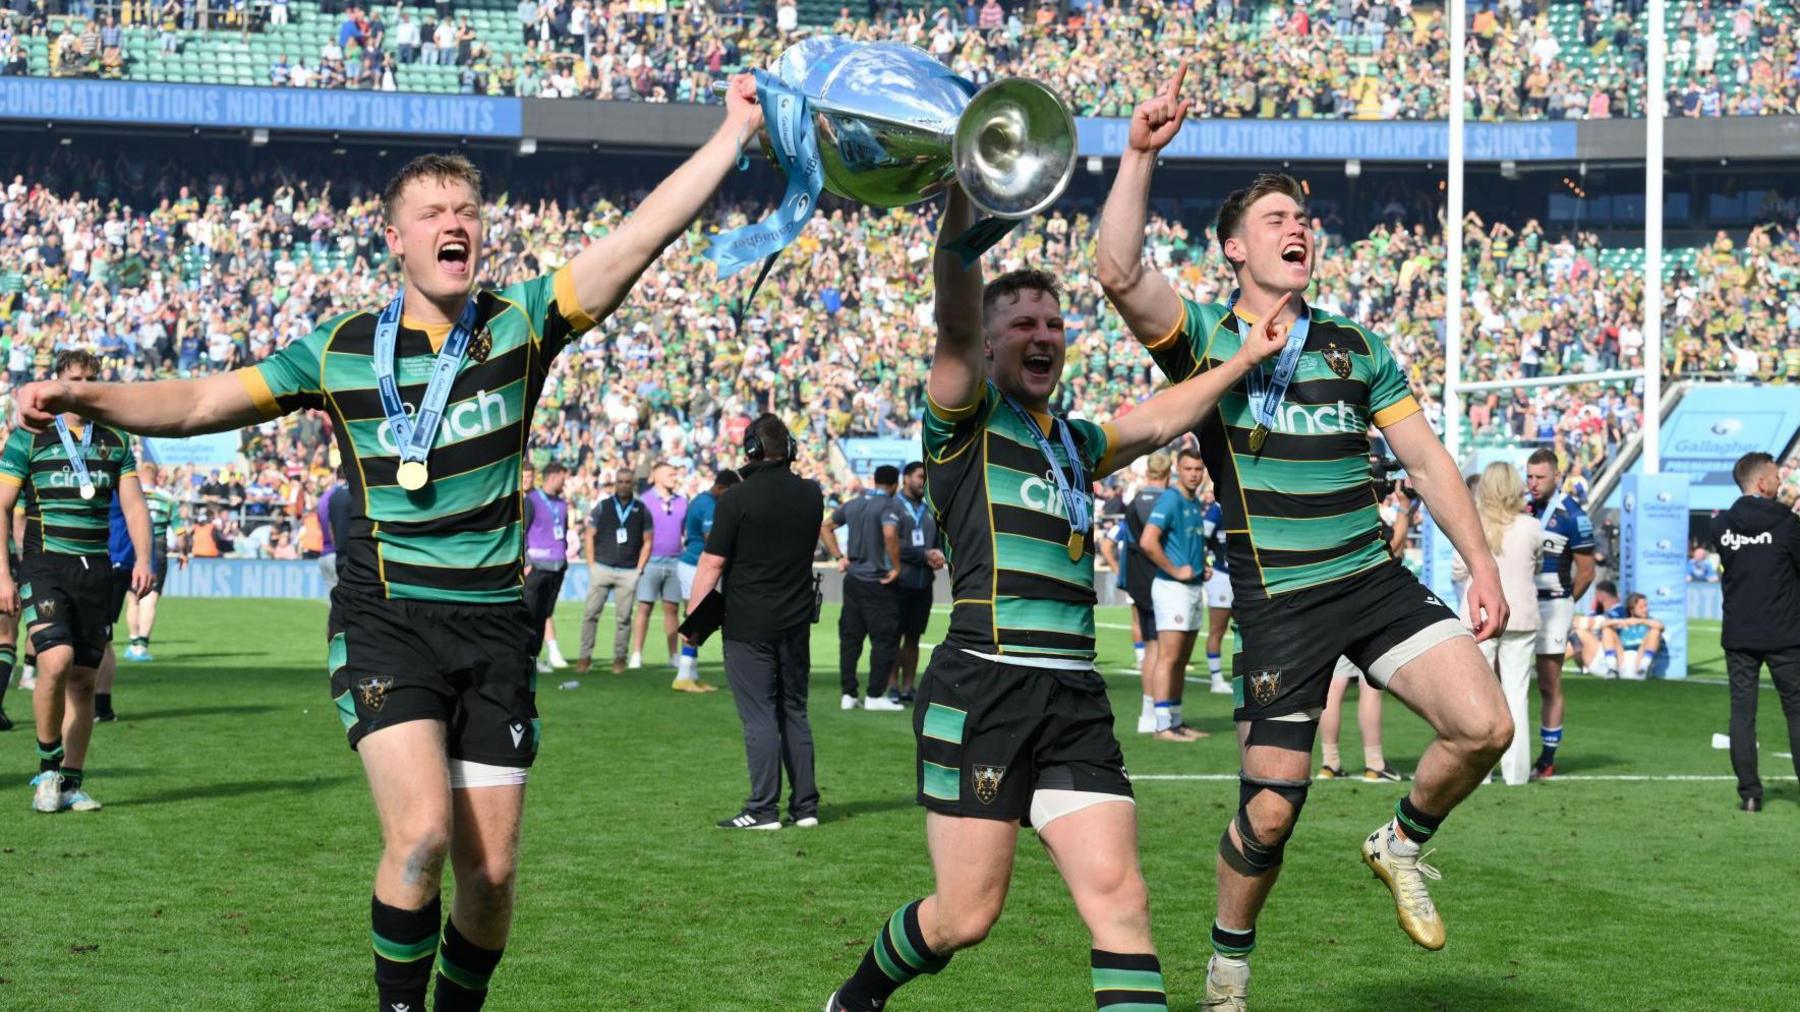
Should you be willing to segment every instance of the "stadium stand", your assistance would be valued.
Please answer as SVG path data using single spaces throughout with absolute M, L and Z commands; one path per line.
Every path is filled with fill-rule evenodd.
M 381 89 L 414 92 L 708 103 L 712 83 L 737 70 L 768 65 L 787 44 L 818 31 L 919 44 L 977 83 L 1016 73 L 1057 86 L 1082 115 L 1121 116 L 1150 93 L 1163 68 L 1183 58 L 1192 61 L 1196 116 L 1269 118 L 1443 119 L 1448 45 L 1441 4 L 1352 0 L 1152 0 L 1058 6 L 970 0 L 959 6 L 880 0 L 853 8 L 827 0 L 725 1 L 712 5 L 651 0 L 460 1 L 432 6 L 330 4 L 309 0 L 203 7 L 201 0 L 97 4 L 59 0 L 10 17 L 0 32 L 0 65 L 6 73 L 219 84 Z M 1642 0 L 1471 3 L 1468 114 L 1479 119 L 1597 119 L 1641 115 L 1645 21 Z M 1800 39 L 1793 0 L 1688 1 L 1671 6 L 1669 107 L 1684 116 L 1792 114 L 1800 110 Z M 1257 60 L 1236 58 L 1254 46 Z
M 701 474 L 733 460 L 746 419 L 767 408 L 783 411 L 804 441 L 817 447 L 847 436 L 916 436 L 930 339 L 928 272 L 933 212 L 836 207 L 816 219 L 781 261 L 739 332 L 732 323 L 740 286 L 719 287 L 692 234 L 655 265 L 618 315 L 559 359 L 536 420 L 533 447 L 575 466 L 571 488 L 578 501 L 616 468 L 665 456 Z M 329 172 L 276 173 L 189 175 L 172 166 L 136 178 L 141 192 L 174 193 L 148 207 L 94 195 L 110 161 L 65 157 L 39 178 L 13 177 L 0 200 L 0 236 L 13 251 L 0 275 L 0 344 L 13 386 L 45 371 L 55 349 L 79 343 L 100 349 L 110 377 L 128 379 L 229 369 L 258 360 L 347 305 L 371 303 L 386 286 L 375 196 L 330 182 Z M 1464 320 L 1471 379 L 1598 371 L 1642 361 L 1637 327 L 1642 250 L 1602 247 L 1590 232 L 1549 233 L 1537 221 L 1488 223 L 1473 215 L 1463 225 L 1471 295 Z M 1770 202 L 1767 221 L 1738 243 L 1727 237 L 1665 257 L 1669 375 L 1800 381 L 1800 236 L 1793 202 Z M 1388 340 L 1435 417 L 1442 381 L 1442 241 L 1420 221 L 1347 236 L 1327 222 L 1314 301 L 1365 321 Z M 1151 393 L 1158 376 L 1107 305 L 1091 275 L 1092 216 L 1061 210 L 1033 221 L 989 257 L 996 271 L 1028 262 L 1052 268 L 1070 283 L 1067 406 L 1091 418 L 1109 418 Z M 1582 384 L 1492 393 L 1468 404 L 1472 445 L 1556 445 L 1585 474 L 1596 475 L 1639 422 L 1638 397 L 1619 385 Z M 618 220 L 623 194 L 520 192 L 491 196 L 486 279 L 496 285 L 551 269 Z M 317 418 L 248 430 L 240 481 L 269 475 L 276 487 L 325 470 L 327 433 Z M 1203 299 L 1223 296 L 1229 283 L 1205 221 L 1156 219 L 1150 229 L 1151 254 L 1183 290 Z M 709 213 L 707 228 L 725 228 L 763 213 L 762 205 L 740 202 Z

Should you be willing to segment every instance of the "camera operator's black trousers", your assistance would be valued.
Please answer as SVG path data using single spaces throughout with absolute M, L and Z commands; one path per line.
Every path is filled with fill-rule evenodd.
M 874 698 L 885 694 L 889 680 L 895 670 L 900 642 L 900 601 L 898 583 L 888 584 L 846 576 L 843 582 L 843 605 L 839 624 L 840 646 L 840 678 L 843 695 L 854 697 L 858 694 L 857 670 L 861 659 L 865 635 L 870 642 L 870 670 L 868 680 L 868 698 Z
M 1725 650 L 1730 694 L 1730 756 L 1741 798 L 1762 800 L 1763 790 L 1759 777 L 1756 735 L 1756 717 L 1761 669 L 1767 663 L 1787 721 L 1789 751 L 1794 757 L 1796 775 L 1800 777 L 1800 646 L 1768 651 Z
M 810 625 L 776 639 L 760 641 L 724 640 L 723 651 L 726 674 L 743 727 L 751 790 L 743 811 L 767 822 L 778 817 L 783 768 L 790 784 L 789 811 L 793 820 L 817 816 L 819 796 L 814 773 L 814 745 L 806 708 L 810 673 Z

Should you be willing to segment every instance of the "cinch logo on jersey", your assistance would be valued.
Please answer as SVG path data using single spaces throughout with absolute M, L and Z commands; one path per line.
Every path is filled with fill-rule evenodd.
M 59 470 L 45 472 L 43 476 L 44 482 L 49 488 L 70 489 L 79 489 L 81 482 L 72 468 L 65 465 Z M 96 471 L 90 468 L 89 477 L 96 489 L 107 489 L 116 487 L 115 480 L 111 474 L 105 471 Z
M 437 444 L 443 444 L 471 438 L 503 427 L 509 424 L 507 399 L 484 389 L 477 391 L 475 397 L 446 409 L 442 419 Z M 379 445 L 390 454 L 397 455 L 401 452 L 393 438 L 391 423 L 383 419 L 375 432 Z M 416 406 L 407 404 L 407 415 L 416 415 Z
M 1732 550 L 1738 550 L 1750 545 L 1773 545 L 1773 539 L 1771 531 L 1766 531 L 1754 536 L 1742 535 L 1728 529 L 1720 538 L 1721 545 Z
M 1301 435 L 1336 433 L 1363 434 L 1368 427 L 1365 415 L 1339 399 L 1335 404 L 1305 405 L 1285 401 L 1279 410 L 1276 431 Z
M 1047 472 L 1043 478 L 1029 478 L 1020 483 L 1019 494 L 1025 505 L 1060 518 L 1067 518 L 1067 506 L 1053 476 Z M 1059 463 L 1063 455 L 1059 452 Z

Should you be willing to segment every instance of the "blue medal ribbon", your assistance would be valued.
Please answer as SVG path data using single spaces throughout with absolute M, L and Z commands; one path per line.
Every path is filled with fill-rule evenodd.
M 1066 476 L 1057 463 L 1052 448 L 1035 419 L 1009 395 L 1002 393 L 1002 397 L 1031 434 L 1048 462 L 1059 491 L 1065 503 L 1072 536 L 1086 534 L 1091 528 L 1089 499 L 1082 490 L 1086 484 L 1080 456 L 1075 446 L 1067 424 L 1063 419 L 1052 416 L 1052 427 L 1059 436 L 1068 458 L 1072 475 Z
M 459 319 L 438 353 L 429 382 L 415 416 L 407 416 L 396 376 L 396 355 L 397 333 L 403 310 L 404 290 L 378 316 L 375 332 L 372 365 L 376 378 L 383 410 L 403 462 L 425 462 L 437 435 L 448 398 L 472 338 L 477 318 L 477 297 L 471 294 Z
M 1310 325 L 1310 309 L 1302 301 L 1302 309 L 1288 334 L 1285 345 L 1277 360 L 1272 378 L 1266 376 L 1261 362 L 1246 375 L 1248 399 L 1261 436 L 1275 430 L 1281 404 L 1296 372 L 1304 350 Z M 1232 314 L 1242 341 L 1248 342 L 1250 337 L 1249 324 L 1233 311 L 1240 292 L 1234 289 L 1227 306 L 1227 312 Z M 1260 453 L 1262 439 L 1253 431 L 1251 450 Z
M 86 453 L 92 442 L 95 425 L 91 420 L 84 428 L 78 448 L 62 416 L 58 414 L 54 419 L 54 424 L 63 448 L 80 487 L 84 493 L 83 498 L 92 498 L 94 486 L 87 464 Z

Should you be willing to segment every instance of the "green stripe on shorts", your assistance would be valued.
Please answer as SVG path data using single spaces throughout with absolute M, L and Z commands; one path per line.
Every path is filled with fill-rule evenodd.
M 954 802 L 960 800 L 960 772 L 958 768 L 942 766 L 928 761 L 921 761 L 923 793 L 935 799 Z
M 930 703 L 923 724 L 922 735 L 955 744 L 962 745 L 966 711 L 961 710 L 935 703 Z
M 334 675 L 347 664 L 347 649 L 346 634 L 341 632 L 330 638 L 328 650 L 328 673 Z
M 347 690 L 334 698 L 339 717 L 346 731 L 350 730 L 357 722 L 357 718 L 352 700 L 350 691 Z

